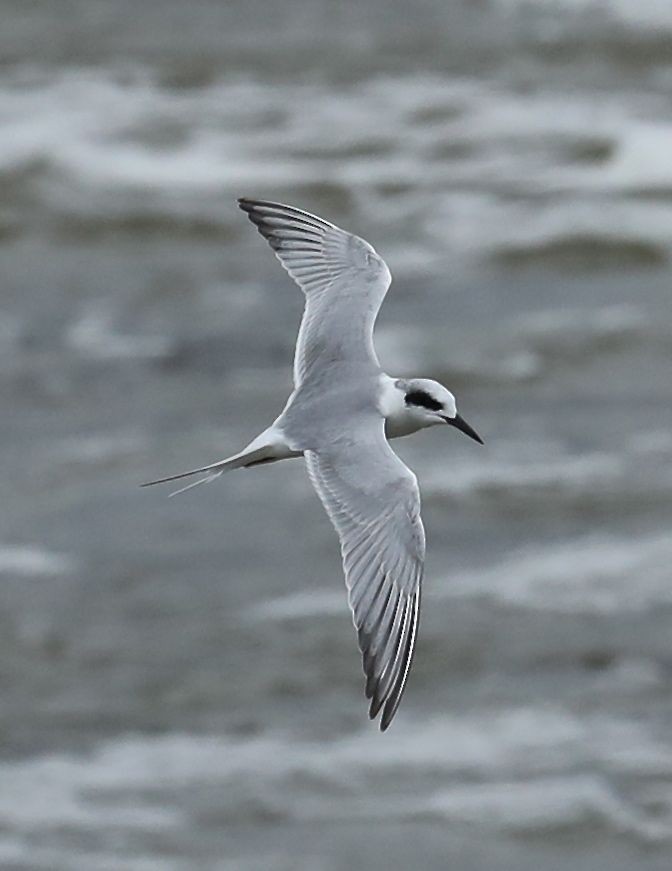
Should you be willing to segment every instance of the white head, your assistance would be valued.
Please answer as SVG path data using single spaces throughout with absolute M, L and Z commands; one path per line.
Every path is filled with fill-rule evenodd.
M 473 439 L 482 444 L 482 440 L 472 428 L 457 412 L 455 396 L 446 388 L 434 380 L 417 378 L 418 379 L 398 379 L 393 383 L 401 395 L 402 407 L 388 417 L 388 428 L 392 437 L 409 433 L 419 429 L 441 424 L 454 426 Z

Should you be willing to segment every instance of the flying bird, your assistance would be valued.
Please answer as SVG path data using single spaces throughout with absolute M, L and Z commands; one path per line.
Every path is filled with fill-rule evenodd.
M 482 444 L 481 438 L 457 412 L 455 396 L 441 384 L 429 379 L 391 377 L 382 371 L 373 344 L 374 322 L 392 279 L 387 265 L 367 241 L 301 209 L 274 202 L 241 198 L 237 203 L 269 243 L 279 261 L 306 296 L 294 357 L 294 388 L 278 418 L 239 453 L 205 467 L 149 482 L 143 487 L 200 474 L 205 475 L 176 493 L 215 479 L 228 471 L 303 456 L 313 485 L 339 537 L 348 598 L 363 660 L 370 719 L 376 718 L 381 710 L 380 729 L 386 731 L 397 710 L 407 681 L 417 635 L 426 540 L 420 514 L 420 495 L 416 477 L 391 449 L 388 439 L 403 436 L 434 425 L 450 425 Z

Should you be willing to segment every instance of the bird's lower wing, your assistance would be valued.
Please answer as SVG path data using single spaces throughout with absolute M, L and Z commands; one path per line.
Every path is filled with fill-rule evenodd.
M 371 699 L 370 717 L 374 718 L 382 708 L 381 730 L 385 730 L 396 712 L 404 690 L 413 655 L 418 623 L 426 538 L 420 516 L 420 499 L 416 478 L 393 452 L 384 437 L 382 420 L 370 423 L 368 439 L 355 438 L 351 444 L 305 454 L 311 480 L 340 538 L 348 597 L 363 659 L 367 698 Z

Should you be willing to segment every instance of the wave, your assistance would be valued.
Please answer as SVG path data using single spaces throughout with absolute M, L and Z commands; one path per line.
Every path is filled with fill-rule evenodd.
M 308 589 L 275 598 L 253 606 L 247 610 L 246 616 L 254 621 L 262 621 L 271 620 L 278 621 L 307 619 L 317 616 L 336 614 L 342 614 L 346 605 L 345 591 L 318 590 Z
M 423 484 L 423 491 L 427 494 L 447 494 L 494 500 L 504 496 L 512 501 L 527 497 L 554 495 L 556 503 L 583 495 L 596 499 L 600 488 L 608 489 L 611 495 L 613 488 L 624 476 L 627 470 L 621 457 L 616 454 L 603 452 L 575 456 L 553 457 L 507 460 L 495 458 L 482 463 L 462 462 L 450 469 L 435 469 Z
M 47 550 L 37 546 L 0 544 L 0 575 L 4 574 L 25 577 L 60 575 L 68 573 L 74 570 L 76 563 L 74 559 L 67 555 Z
M 0 818 L 4 834 L 67 825 L 70 829 L 99 827 L 152 832 L 190 824 L 184 801 L 196 789 L 207 788 L 218 800 L 218 821 L 245 818 L 358 821 L 383 817 L 400 821 L 431 818 L 524 834 L 602 827 L 643 840 L 670 840 L 672 826 L 646 806 L 644 785 L 653 772 L 658 778 L 672 774 L 672 748 L 657 741 L 644 723 L 587 714 L 580 717 L 557 708 L 510 708 L 412 722 L 400 717 L 393 743 L 382 741 L 372 728 L 333 739 L 275 732 L 259 735 L 201 735 L 127 736 L 102 743 L 89 755 L 56 755 L 1 763 Z M 394 778 L 395 790 L 388 790 L 386 777 Z
M 669 566 L 672 561 L 672 542 L 667 534 L 648 535 L 634 541 L 622 537 L 594 534 L 563 542 L 542 546 L 536 545 L 516 550 L 477 570 L 453 570 L 447 578 L 432 583 L 433 596 L 441 598 L 483 598 L 519 608 L 565 613 L 618 613 L 639 612 L 672 603 Z M 245 612 L 245 618 L 256 622 L 306 620 L 344 614 L 346 607 L 345 591 L 305 589 L 255 605 Z
M 494 565 L 478 571 L 453 574 L 438 586 L 444 597 L 483 597 L 518 607 L 570 613 L 615 613 L 644 611 L 672 602 L 669 568 L 672 557 L 672 541 L 668 534 L 648 535 L 634 541 L 628 538 L 596 534 L 554 545 L 528 547 L 509 555 Z
M 494 829 L 520 835 L 526 834 L 545 835 L 585 830 L 594 836 L 596 830 L 603 829 L 622 835 L 632 835 L 638 840 L 658 842 L 670 840 L 670 831 L 667 826 L 645 816 L 622 800 L 603 778 L 596 776 L 575 775 L 570 777 L 544 778 L 521 783 L 516 781 L 492 785 L 474 785 L 455 787 L 433 793 L 417 811 L 417 817 L 467 824 L 485 829 Z
M 172 356 L 176 350 L 173 342 L 167 337 L 156 335 L 146 336 L 122 334 L 115 328 L 113 314 L 104 303 L 100 302 L 90 307 L 71 323 L 67 331 L 66 340 L 70 347 L 85 356 L 100 360 L 115 359 L 161 359 Z
M 574 508 L 592 509 L 618 501 L 628 510 L 662 504 L 669 499 L 672 488 L 672 474 L 669 470 L 669 460 L 672 455 L 672 441 L 664 431 L 654 431 L 644 435 L 634 435 L 618 447 L 575 454 L 566 452 L 561 446 L 545 441 L 536 450 L 531 445 L 523 457 L 518 444 L 501 441 L 483 457 L 461 456 L 459 463 L 438 467 L 422 454 L 414 463 L 426 499 L 442 500 L 457 498 L 469 500 L 480 506 L 497 510 L 503 505 L 527 507 L 550 512 Z
M 532 9 L 526 0 L 498 0 L 498 4 L 508 9 L 519 9 L 529 15 L 533 10 L 542 15 L 550 13 L 560 20 L 564 19 L 567 26 L 585 23 L 589 15 L 597 15 L 596 22 L 608 23 L 608 19 L 627 28 L 634 35 L 650 32 L 658 36 L 667 31 L 672 35 L 672 9 L 666 0 L 539 0 Z
M 442 334 L 430 333 L 423 327 L 382 327 L 377 330 L 376 342 L 381 358 L 394 360 L 395 370 L 407 372 L 430 370 L 433 376 L 455 388 L 527 384 L 558 376 L 561 367 L 571 367 L 623 355 L 642 352 L 669 357 L 672 345 L 665 322 L 655 313 L 631 302 L 593 307 L 560 307 L 512 315 L 496 326 L 485 344 L 483 333 L 467 334 L 455 346 L 446 349 Z
M 148 442 L 146 437 L 131 431 L 122 431 L 112 434 L 104 433 L 76 436 L 60 439 L 51 444 L 47 456 L 47 463 L 51 468 L 56 462 L 59 466 L 68 465 L 94 465 L 115 464 L 126 458 L 146 449 Z
M 642 117 L 641 100 L 627 95 L 604 101 L 597 117 L 592 96 L 576 91 L 570 101 L 553 93 L 506 90 L 498 82 L 433 75 L 374 75 L 356 88 L 325 83 L 279 82 L 273 85 L 243 77 L 212 81 L 192 90 L 170 89 L 148 68 L 121 78 L 115 70 L 69 69 L 24 77 L 20 68 L 0 82 L 0 108 L 6 133 L 0 146 L 0 171 L 14 228 L 34 228 L 35 208 L 51 233 L 88 236 L 94 233 L 172 233 L 237 240 L 240 228 L 236 210 L 222 204 L 245 191 L 299 200 L 363 231 L 376 226 L 390 247 L 384 252 L 397 274 L 415 275 L 495 258 L 501 265 L 596 268 L 665 264 L 668 259 L 672 206 L 660 193 L 672 189 L 672 172 L 666 157 L 670 131 L 652 101 L 650 116 Z
M 520 318 L 514 328 L 523 342 L 527 343 L 538 353 L 542 352 L 555 357 L 592 353 L 597 355 L 607 350 L 617 350 L 626 346 L 646 344 L 650 345 L 655 338 L 663 338 L 658 323 L 642 309 L 632 304 L 619 304 L 596 308 L 566 308 L 543 311 Z

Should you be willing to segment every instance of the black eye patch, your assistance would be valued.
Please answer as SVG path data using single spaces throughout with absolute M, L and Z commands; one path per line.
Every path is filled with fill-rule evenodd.
M 441 403 L 423 391 L 418 390 L 407 393 L 405 396 L 405 401 L 407 405 L 414 405 L 426 408 L 433 411 L 440 411 L 443 407 L 442 403 Z

